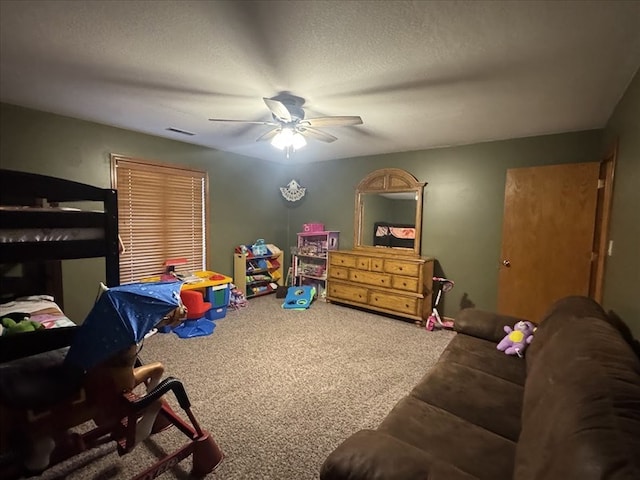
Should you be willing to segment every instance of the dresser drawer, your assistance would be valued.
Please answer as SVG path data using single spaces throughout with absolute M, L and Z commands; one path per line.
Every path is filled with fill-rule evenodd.
M 335 282 L 330 282 L 328 288 L 330 297 L 366 304 L 368 296 L 368 292 L 367 288 L 354 286 L 348 284 Z
M 357 257 L 356 260 L 356 266 L 358 269 L 365 270 L 370 270 L 371 262 L 371 257 Z
M 402 313 L 413 315 L 417 315 L 418 298 L 406 297 L 399 295 L 393 295 L 372 291 L 370 294 L 369 303 L 370 305 Z
M 333 265 L 348 267 L 356 267 L 356 257 L 354 256 L 337 253 L 329 253 L 330 264 Z
M 383 272 L 384 270 L 384 262 L 382 259 L 378 258 L 372 258 L 371 261 L 371 269 L 372 271 Z
M 345 280 L 348 280 L 349 276 L 349 270 L 345 268 L 339 267 L 334 266 L 332 265 L 329 270 L 329 278 L 333 278 Z
M 391 285 L 391 276 L 387 274 L 384 274 L 372 272 L 368 272 L 356 270 L 351 270 L 349 274 L 349 280 L 359 283 L 364 283 L 370 285 L 385 287 L 389 288 Z
M 420 264 L 397 260 L 384 260 L 384 270 L 389 273 L 398 274 L 408 276 L 413 276 L 417 277 L 419 273 L 419 265 Z
M 394 289 L 407 291 L 414 292 L 418 292 L 419 283 L 417 278 L 415 277 L 396 276 L 394 275 L 391 280 L 391 285 Z

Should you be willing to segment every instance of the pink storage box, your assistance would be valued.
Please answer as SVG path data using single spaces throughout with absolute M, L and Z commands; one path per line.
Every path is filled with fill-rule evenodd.
M 324 224 L 318 223 L 305 223 L 307 224 L 303 224 L 303 232 L 319 232 L 324 231 Z

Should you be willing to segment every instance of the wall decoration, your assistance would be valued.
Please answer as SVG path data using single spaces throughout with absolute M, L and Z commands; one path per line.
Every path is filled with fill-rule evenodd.
M 303 198 L 306 192 L 306 188 L 302 187 L 298 184 L 296 180 L 292 179 L 286 187 L 279 187 L 283 197 L 288 201 L 293 202 L 297 201 Z

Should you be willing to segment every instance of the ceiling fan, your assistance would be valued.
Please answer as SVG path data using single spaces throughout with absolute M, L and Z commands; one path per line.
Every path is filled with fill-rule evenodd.
M 271 126 L 272 128 L 257 138 L 256 141 L 266 141 L 271 140 L 272 145 L 282 150 L 286 148 L 295 150 L 303 147 L 306 143 L 305 136 L 328 143 L 334 142 L 338 138 L 333 135 L 318 129 L 323 127 L 350 126 L 363 124 L 362 118 L 358 116 L 328 116 L 312 118 L 305 118 L 303 106 L 305 99 L 290 94 L 282 93 L 274 97 L 262 99 L 273 116 L 273 121 L 252 121 L 210 118 L 209 121 L 220 122 L 230 122 Z

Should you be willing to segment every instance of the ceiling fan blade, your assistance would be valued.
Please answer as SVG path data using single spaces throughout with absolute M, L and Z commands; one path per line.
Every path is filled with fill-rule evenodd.
M 255 142 L 263 141 L 267 141 L 272 139 L 280 130 L 279 128 L 275 128 L 266 132 L 262 135 L 257 138 Z
M 258 121 L 248 121 L 242 120 L 228 119 L 224 119 L 210 118 L 209 121 L 218 122 L 230 122 L 235 123 L 254 124 L 259 125 L 278 126 L 278 124 L 272 122 Z
M 285 105 L 280 101 L 268 98 L 263 98 L 266 105 L 276 118 L 284 122 L 289 122 L 293 121 L 291 114 Z
M 346 126 L 358 125 L 363 124 L 362 118 L 359 116 L 330 116 L 326 117 L 322 117 L 312 118 L 301 120 L 300 124 L 305 126 L 314 127 Z
M 324 142 L 329 143 L 336 141 L 338 138 L 330 134 L 311 128 L 299 128 L 300 132 L 304 135 Z

